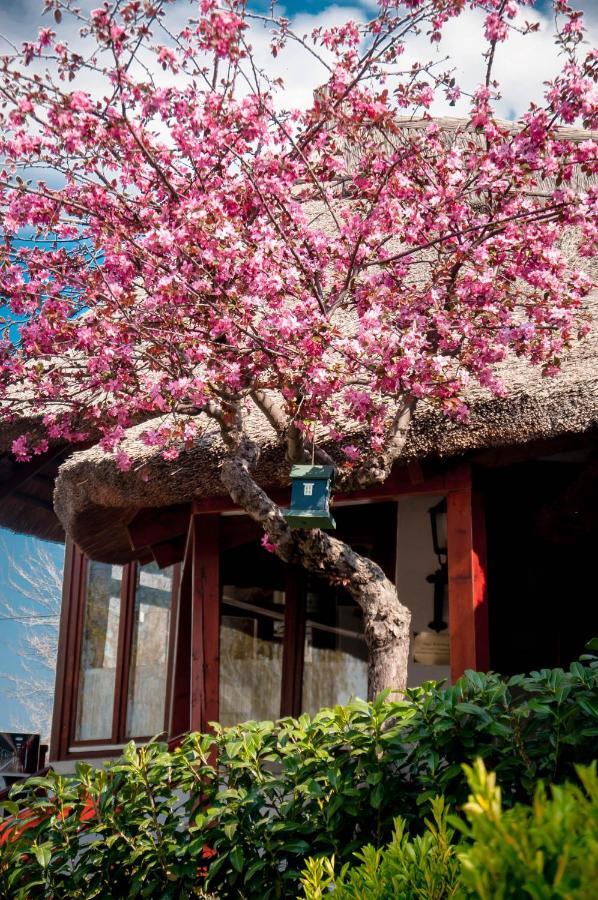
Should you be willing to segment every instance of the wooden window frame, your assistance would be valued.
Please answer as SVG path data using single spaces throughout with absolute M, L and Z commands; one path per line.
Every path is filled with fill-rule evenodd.
M 448 588 L 450 632 L 451 678 L 454 682 L 468 669 L 486 670 L 489 664 L 489 650 L 485 520 L 482 496 L 475 488 L 471 466 L 466 462 L 425 477 L 420 466 L 416 463 L 393 472 L 386 482 L 354 495 L 335 495 L 335 503 L 339 505 L 357 502 L 396 501 L 418 495 L 445 495 L 447 502 Z M 196 621 L 201 621 L 202 625 L 192 630 L 191 646 L 193 690 L 190 694 L 189 722 L 191 729 L 207 730 L 209 722 L 219 719 L 219 675 L 220 597 L 214 586 L 220 583 L 218 542 L 212 536 L 206 545 L 198 539 L 187 540 L 186 562 L 192 571 L 190 582 Z M 283 643 L 283 667 L 281 691 L 281 716 L 300 712 L 305 626 L 305 611 L 298 597 L 298 582 L 289 574 L 287 581 L 288 599 L 285 610 L 285 635 Z M 217 528 L 219 515 L 241 512 L 231 499 L 224 497 L 197 499 L 193 505 L 189 534 L 197 534 L 198 528 L 206 534 Z M 285 503 L 288 493 L 275 489 L 269 493 L 276 502 Z M 198 607 L 207 601 L 212 605 L 207 624 Z M 182 733 L 186 728 L 172 730 L 174 734 Z M 207 583 L 213 585 L 209 591 L 204 587 Z M 187 558 L 192 552 L 192 564 Z M 217 605 L 218 615 L 213 614 Z
M 187 536 L 184 560 L 174 579 L 165 717 L 166 731 L 171 738 L 191 729 L 206 731 L 219 716 L 220 576 L 219 522 L 222 515 L 242 513 L 228 497 L 213 497 L 194 501 Z M 339 505 L 358 502 L 397 501 L 413 495 L 445 495 L 447 500 L 449 603 L 452 680 L 456 680 L 467 668 L 487 669 L 489 655 L 485 531 L 482 498 L 475 488 L 471 467 L 467 463 L 425 475 L 417 463 L 394 471 L 386 482 L 354 495 L 336 494 L 335 503 Z M 51 760 L 112 755 L 125 743 L 128 667 L 124 670 L 122 660 L 111 742 L 73 742 L 86 583 L 86 563 L 82 554 L 71 542 L 67 542 L 51 750 Z M 301 704 L 305 610 L 300 597 L 300 580 L 289 570 L 286 592 L 281 714 L 297 713 Z M 132 600 L 125 610 L 121 594 L 121 631 L 127 630 L 129 654 L 133 609 Z M 135 583 L 135 562 L 127 565 L 127 597 Z M 286 503 L 289 493 L 275 489 L 270 494 L 276 502 Z
M 109 738 L 75 739 L 80 679 L 80 664 L 83 638 L 89 566 L 90 562 L 71 540 L 67 540 L 65 551 L 65 568 L 59 636 L 55 694 L 50 751 L 50 761 L 85 758 L 99 758 L 113 756 L 132 739 L 141 742 L 151 740 L 152 735 L 127 736 L 127 708 L 135 608 L 136 585 L 140 564 L 134 561 L 123 565 L 120 592 L 120 609 L 111 734 Z M 173 571 L 171 618 L 167 664 L 166 697 L 164 716 L 164 732 L 168 733 L 170 717 L 170 689 L 175 643 L 172 631 L 179 590 L 179 566 L 175 565 Z

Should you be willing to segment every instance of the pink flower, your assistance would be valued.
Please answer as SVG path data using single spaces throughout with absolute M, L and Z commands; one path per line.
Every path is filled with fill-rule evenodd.
M 130 470 L 132 466 L 132 461 L 129 455 L 125 451 L 120 450 L 115 454 L 118 469 L 123 472 L 126 472 Z
M 360 456 L 360 451 L 356 446 L 352 445 L 347 445 L 342 448 L 343 452 L 347 459 L 353 462 L 357 461 Z
M 70 104 L 73 109 L 80 111 L 86 111 L 92 108 L 93 106 L 90 96 L 86 93 L 81 91 L 75 91 L 70 94 Z
M 271 553 L 275 553 L 277 548 L 276 544 L 271 542 L 268 535 L 264 534 L 261 539 L 261 545 L 267 552 Z
M 25 462 L 31 460 L 31 454 L 28 445 L 28 439 L 27 435 L 20 435 L 17 439 L 13 440 L 11 447 L 11 451 L 19 462 Z

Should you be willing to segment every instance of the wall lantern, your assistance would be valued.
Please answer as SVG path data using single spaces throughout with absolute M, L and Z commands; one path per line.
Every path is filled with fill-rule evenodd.
M 283 509 L 282 513 L 289 526 L 294 529 L 336 529 L 336 523 L 329 510 L 334 470 L 333 466 L 303 465 L 293 465 L 290 475 L 292 481 L 291 504 L 288 509 Z
M 443 498 L 439 503 L 429 509 L 433 548 L 438 560 L 438 567 L 435 572 L 427 576 L 426 580 L 434 586 L 433 620 L 427 626 L 434 631 L 439 632 L 445 630 L 448 626 L 443 616 L 448 584 L 448 567 L 447 560 L 448 556 L 447 537 L 447 508 L 446 499 Z

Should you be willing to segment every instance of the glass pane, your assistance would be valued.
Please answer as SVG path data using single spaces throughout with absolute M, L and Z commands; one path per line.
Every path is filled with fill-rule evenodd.
M 111 740 L 117 654 L 120 617 L 120 597 L 123 567 L 94 562 L 90 562 L 88 566 L 83 633 L 80 666 L 77 716 L 75 736 L 77 740 Z
M 172 568 L 160 570 L 154 562 L 138 569 L 135 600 L 131 655 L 128 690 L 127 721 L 127 737 L 152 737 L 164 731 L 169 637 L 172 596 Z
M 220 640 L 220 722 L 224 725 L 231 725 L 252 719 L 260 721 L 278 719 L 280 715 L 285 594 L 279 590 L 225 585 L 223 589 Z
M 314 715 L 320 708 L 345 703 L 353 697 L 367 698 L 367 650 L 364 637 L 361 611 L 356 603 L 345 591 L 333 589 L 314 581 L 309 586 L 306 599 L 306 627 L 302 701 L 302 710 Z

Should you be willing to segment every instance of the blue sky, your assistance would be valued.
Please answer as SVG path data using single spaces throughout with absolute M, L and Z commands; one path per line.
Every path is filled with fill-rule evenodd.
M 0 529 L 0 673 L 5 673 L 18 675 L 23 673 L 18 653 L 19 646 L 24 638 L 23 624 L 17 620 L 7 620 L 6 613 L 2 608 L 4 600 L 16 607 L 24 602 L 9 583 L 9 556 L 23 561 L 31 552 L 35 544 L 34 540 L 21 535 L 17 535 L 5 529 Z M 13 729 L 21 724 L 27 724 L 25 710 L 13 699 L 6 694 L 9 687 L 8 681 L 0 676 L 0 731 Z M 63 568 L 64 547 L 59 544 L 44 543 L 58 567 Z M 29 723 L 30 727 L 34 728 L 34 723 Z

